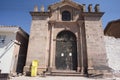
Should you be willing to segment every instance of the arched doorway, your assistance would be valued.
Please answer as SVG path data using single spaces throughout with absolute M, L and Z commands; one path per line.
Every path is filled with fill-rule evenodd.
M 77 70 L 77 46 L 76 37 L 73 32 L 68 31 L 64 30 L 66 31 L 63 31 L 58 34 L 56 40 L 57 38 L 56 45 L 56 57 L 55 60 L 56 58 L 55 62 L 56 68 L 58 70 Z

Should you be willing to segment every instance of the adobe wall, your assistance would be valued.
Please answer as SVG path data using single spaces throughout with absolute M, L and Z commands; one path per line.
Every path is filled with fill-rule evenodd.
M 13 33 L 9 33 L 11 32 L 7 33 L 9 32 L 0 32 L 0 35 L 5 35 L 6 36 L 5 39 L 4 43 L 0 43 L 0 67 L 1 73 L 4 73 L 2 74 L 6 73 L 10 73 L 12 71 L 13 67 L 12 63 L 13 64 L 14 63 L 13 56 L 14 46 L 14 42 L 12 42 L 15 40 L 15 34 Z M 10 40 L 14 40 L 12 41 Z
M 107 55 L 108 63 L 109 67 L 113 69 L 115 71 L 120 72 L 120 38 L 116 38 L 108 36 L 104 36 L 105 40 L 105 43 Z

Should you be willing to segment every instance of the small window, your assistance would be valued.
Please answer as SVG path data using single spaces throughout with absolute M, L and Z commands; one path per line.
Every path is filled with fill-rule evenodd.
M 4 45 L 5 39 L 6 36 L 4 35 L 0 35 L 0 43 L 3 43 Z
M 63 11 L 62 14 L 62 20 L 65 21 L 70 21 L 71 19 L 71 13 L 68 11 Z

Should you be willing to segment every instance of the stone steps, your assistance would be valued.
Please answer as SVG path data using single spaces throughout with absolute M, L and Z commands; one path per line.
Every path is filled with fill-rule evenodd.
M 53 76 L 84 76 L 86 75 L 79 73 L 81 72 L 71 71 L 52 71 L 52 72 L 47 74 L 46 72 L 46 75 Z

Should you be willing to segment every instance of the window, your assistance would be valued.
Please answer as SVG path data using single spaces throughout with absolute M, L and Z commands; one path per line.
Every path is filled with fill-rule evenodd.
M 5 41 L 5 37 L 7 36 L 3 35 L 0 35 L 0 43 L 4 43 Z
M 63 11 L 62 14 L 62 20 L 65 21 L 70 21 L 71 19 L 71 13 L 68 11 Z

